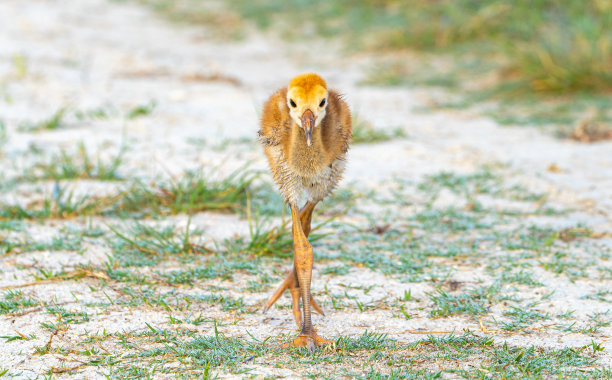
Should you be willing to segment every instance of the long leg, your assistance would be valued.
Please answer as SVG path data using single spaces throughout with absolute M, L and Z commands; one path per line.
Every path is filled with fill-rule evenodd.
M 294 266 L 300 288 L 300 295 L 302 299 L 303 315 L 303 322 L 300 334 L 292 343 L 296 346 L 305 346 L 312 350 L 317 346 L 329 343 L 329 341 L 318 336 L 313 328 L 311 317 L 311 298 L 310 289 L 312 274 L 313 258 L 313 253 L 312 248 L 302 228 L 300 217 L 300 213 L 297 207 L 292 205 L 291 208 L 293 225 L 292 226 L 294 253 Z
M 286 277 L 264 306 L 264 313 L 278 300 L 285 290 L 289 289 L 292 296 L 292 311 L 298 328 L 302 327 L 301 311 L 299 305 L 301 296 L 299 288 L 300 288 L 295 267 L 295 266 L 289 271 Z M 308 237 L 311 229 L 311 225 L 312 213 L 317 203 L 311 202 L 307 202 L 305 206 L 299 211 L 300 224 L 305 236 Z M 315 301 L 311 294 L 310 296 L 310 303 L 315 311 L 320 314 L 324 315 L 322 310 Z

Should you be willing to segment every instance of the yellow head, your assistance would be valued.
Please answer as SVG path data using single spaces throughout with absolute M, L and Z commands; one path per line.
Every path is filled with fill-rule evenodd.
M 293 120 L 304 129 L 308 146 L 311 146 L 312 129 L 319 126 L 325 116 L 326 112 L 328 92 L 326 83 L 319 75 L 312 73 L 307 73 L 299 75 L 292 79 L 288 86 L 287 97 L 287 103 L 290 111 L 290 115 Z

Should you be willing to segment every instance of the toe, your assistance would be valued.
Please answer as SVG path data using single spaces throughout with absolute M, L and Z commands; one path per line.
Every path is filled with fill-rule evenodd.
M 301 320 L 302 314 L 300 308 L 300 295 L 299 288 L 291 288 L 290 290 L 292 298 L 292 310 L 297 327 L 299 330 L 302 326 L 302 318 Z
M 317 350 L 318 347 L 327 346 L 333 343 L 333 341 L 323 338 L 319 336 L 315 333 L 307 334 L 301 334 L 297 337 L 291 342 L 286 343 L 281 346 L 282 348 L 299 347 L 303 347 L 307 348 L 309 352 L 313 352 Z
M 323 311 L 316 302 L 311 293 L 310 298 L 310 303 L 314 310 L 315 311 L 320 314 L 324 316 L 325 316 L 324 312 Z

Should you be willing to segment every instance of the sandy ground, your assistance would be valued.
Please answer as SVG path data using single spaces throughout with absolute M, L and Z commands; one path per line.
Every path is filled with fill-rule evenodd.
M 531 128 L 504 128 L 469 111 L 423 113 L 416 111 L 438 93 L 423 89 L 391 89 L 358 86 L 363 62 L 338 57 L 318 46 L 322 59 L 303 58 L 303 51 L 257 34 L 242 41 L 218 42 L 203 28 L 170 25 L 145 8 L 127 3 L 98 0 L 78 1 L 78 5 L 54 0 L 5 0 L 0 3 L 0 119 L 6 124 L 9 140 L 2 151 L 0 180 L 12 179 L 31 163 L 32 146 L 50 154 L 60 148 L 73 149 L 82 140 L 91 151 L 112 155 L 124 144 L 129 146 L 120 172 L 127 177 L 155 178 L 202 166 L 219 166 L 224 174 L 248 162 L 255 168 L 267 168 L 261 151 L 251 145 L 230 144 L 226 149 L 211 149 L 229 139 L 254 138 L 258 125 L 258 113 L 264 98 L 294 75 L 304 71 L 317 71 L 335 88 L 341 89 L 354 112 L 377 128 L 403 128 L 408 138 L 379 144 L 364 144 L 351 147 L 345 183 L 358 188 L 384 189 L 394 177 L 417 182 L 425 175 L 446 171 L 469 174 L 486 164 L 503 163 L 510 181 L 547 194 L 551 205 L 575 210 L 571 217 L 552 220 L 550 224 L 575 225 L 578 221 L 600 232 L 612 231 L 612 143 L 583 144 L 558 139 Z M 458 316 L 435 319 L 427 318 L 427 311 L 416 312 L 411 320 L 394 319 L 386 311 L 332 311 L 315 322 L 330 336 L 359 335 L 365 330 L 391 333 L 395 339 L 408 342 L 423 338 L 410 332 L 419 329 L 433 331 L 470 329 L 482 333 L 475 318 Z M 51 317 L 42 310 L 21 315 L 0 315 L 0 336 L 36 334 L 37 339 L 0 344 L 1 367 L 30 378 L 62 363 L 61 354 L 34 355 L 34 348 L 50 339 L 40 324 Z M 103 264 L 110 249 L 92 243 L 83 253 L 42 251 L 0 257 L 0 287 L 12 287 L 33 281 L 32 266 L 60 270 L 82 263 Z M 540 272 L 545 294 L 554 289 L 547 311 L 578 309 L 575 316 L 578 321 L 591 313 L 609 310 L 609 303 L 580 299 L 591 290 L 612 288 L 611 279 L 571 282 L 562 277 Z M 494 336 L 497 342 L 553 348 L 584 346 L 594 339 L 607 348 L 598 355 L 600 366 L 612 366 L 612 327 L 606 325 L 596 336 L 557 332 Z M 424 283 L 411 284 L 362 268 L 353 268 L 349 276 L 325 275 L 326 286 L 337 290 L 342 283 L 375 284 L 374 292 L 358 295 L 367 303 L 389 295 L 400 296 L 409 288 L 415 296 L 425 299 L 431 285 Z M 107 106 L 122 112 L 152 102 L 156 103 L 153 114 L 132 120 L 115 118 L 80 121 L 71 116 L 66 119 L 66 127 L 54 131 L 24 132 L 19 128 L 22 122 L 44 120 L 62 107 L 83 111 Z M 72 333 L 143 329 L 144 320 L 151 324 L 167 323 L 167 315 L 150 310 L 138 309 L 125 312 L 120 309 L 100 314 L 87 323 L 73 326 Z M 86 288 L 89 280 L 42 284 L 22 288 L 28 295 L 69 305 L 78 297 L 81 302 L 100 299 Z M 293 325 L 286 309 L 272 311 L 265 317 L 258 313 L 241 316 L 239 324 L 228 326 L 225 333 L 242 337 L 245 325 L 256 337 L 265 337 L 274 326 L 291 332 Z M 201 213 L 191 221 L 208 235 L 219 239 L 247 233 L 247 222 L 238 216 Z M 52 189 L 53 183 L 43 182 L 38 185 L 21 185 L 0 195 L 0 200 L 24 202 Z M 59 226 L 83 223 L 53 221 L 28 224 L 28 235 L 41 238 L 55 235 Z M 83 181 L 74 185 L 77 192 L 103 194 L 120 185 Z M 258 366 L 259 373 L 294 376 L 295 372 Z M 100 377 L 102 372 L 88 367 L 75 377 Z M 461 270 L 454 279 L 471 281 L 479 274 Z M 610 249 L 612 239 L 603 238 L 594 249 Z M 209 317 L 229 318 L 219 308 L 207 311 Z M 19 75 L 15 61 L 25 59 L 26 75 Z M 183 226 L 187 219 L 178 215 L 168 221 Z M 254 305 L 266 299 L 266 291 L 248 302 Z M 315 280 L 314 289 L 320 291 L 323 285 Z M 197 79 L 215 75 L 215 81 Z

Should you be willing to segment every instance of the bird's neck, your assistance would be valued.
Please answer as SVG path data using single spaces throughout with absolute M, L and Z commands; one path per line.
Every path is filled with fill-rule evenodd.
M 321 125 L 314 127 L 312 131 L 311 146 L 307 145 L 305 133 L 303 129 L 295 123 L 292 127 L 289 150 L 289 166 L 295 171 L 305 176 L 316 174 L 329 165 L 327 158 L 327 154 L 322 141 Z

